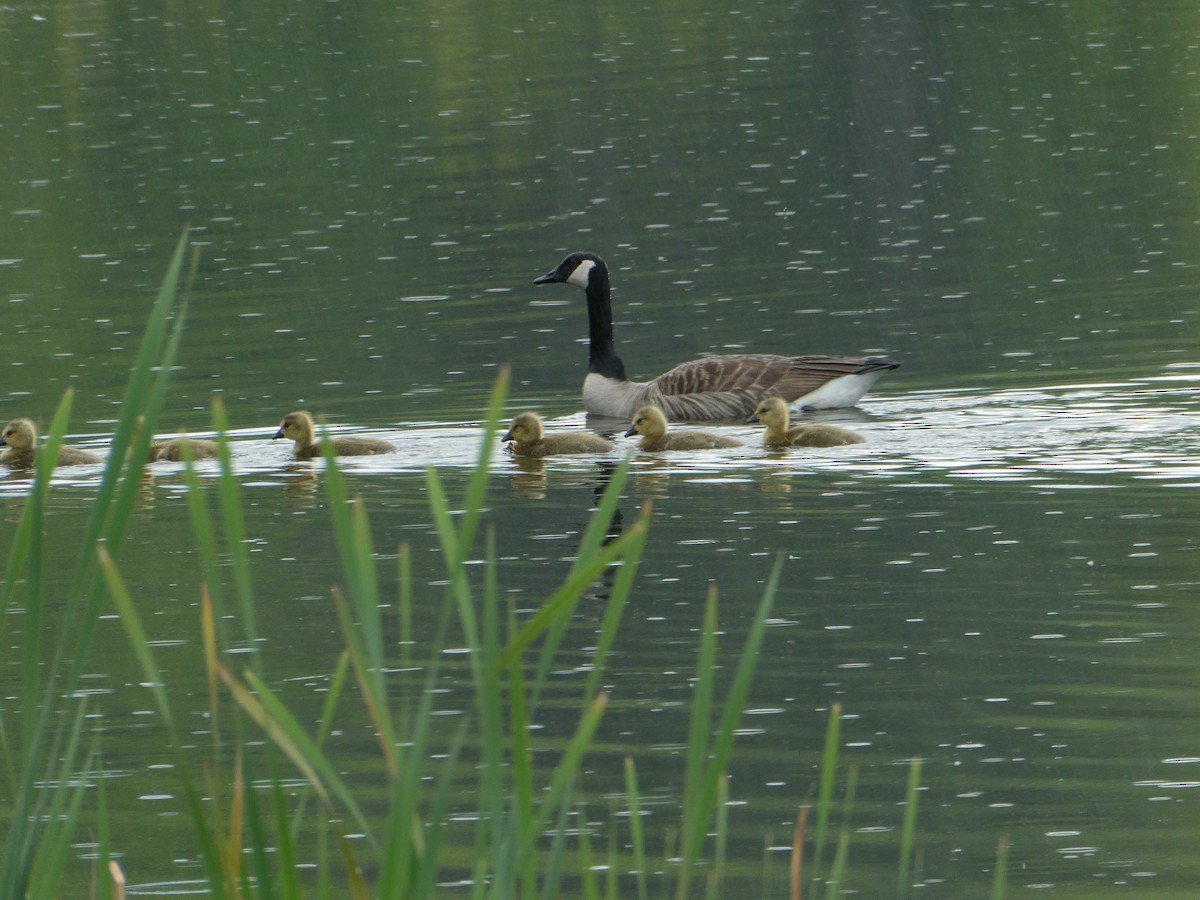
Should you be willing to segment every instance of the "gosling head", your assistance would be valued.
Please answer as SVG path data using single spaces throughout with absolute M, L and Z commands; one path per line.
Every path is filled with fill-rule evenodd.
M 0 446 L 8 446 L 14 450 L 21 451 L 33 449 L 36 443 L 36 433 L 32 420 L 21 418 L 8 422 L 0 434 Z
M 535 285 L 559 283 L 567 283 L 586 290 L 591 282 L 600 285 L 607 282 L 608 272 L 605 262 L 597 255 L 589 252 L 576 252 L 566 256 L 555 269 L 534 281 Z
M 781 397 L 774 396 L 763 399 L 758 405 L 753 415 L 747 421 L 751 423 L 759 422 L 770 427 L 779 427 L 786 428 L 789 416 L 787 404 Z
M 284 416 L 277 431 L 272 439 L 286 438 L 296 441 L 311 440 L 314 433 L 313 419 L 306 411 L 295 411 Z
M 626 438 L 636 435 L 641 435 L 646 438 L 657 439 L 665 435 L 668 429 L 667 420 L 662 410 L 655 405 L 651 404 L 638 409 L 633 418 L 631 426 L 625 434 Z
M 501 438 L 501 442 L 515 442 L 519 444 L 525 444 L 534 443 L 541 440 L 544 435 L 543 423 L 537 413 L 530 411 L 521 413 L 513 419 L 509 429 Z

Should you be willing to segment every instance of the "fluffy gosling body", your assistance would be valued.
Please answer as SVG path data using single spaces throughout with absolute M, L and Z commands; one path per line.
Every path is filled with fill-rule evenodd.
M 286 438 L 294 441 L 293 452 L 297 459 L 306 460 L 323 456 L 323 445 L 315 440 L 315 427 L 311 417 L 306 411 L 295 411 L 284 416 L 273 439 Z M 375 455 L 390 452 L 396 449 L 394 445 L 383 440 L 344 436 L 327 438 L 332 445 L 334 455 L 345 456 Z
M 771 397 L 760 402 L 749 422 L 760 422 L 766 426 L 763 442 L 768 449 L 779 449 L 796 446 L 811 447 L 831 447 L 865 442 L 865 438 L 852 430 L 829 424 L 809 424 L 789 427 L 789 411 L 786 402 L 780 397 Z
M 7 448 L 0 457 L 0 462 L 12 468 L 31 468 L 36 464 L 37 450 L 37 437 L 33 423 L 30 419 L 21 418 L 8 422 L 0 434 L 0 445 Z M 103 463 L 103 458 L 90 452 L 64 446 L 60 447 L 56 466 L 67 466 Z
M 625 436 L 630 437 L 639 435 L 643 438 L 639 444 L 639 450 L 650 452 L 696 450 L 733 447 L 742 445 L 738 440 L 712 432 L 697 430 L 669 432 L 666 416 L 657 405 L 649 404 L 638 409 Z
M 214 441 L 203 439 L 183 437 L 154 442 L 149 449 L 148 462 L 165 461 L 179 462 L 184 460 L 184 447 L 188 448 L 192 460 L 214 459 L 218 454 L 218 444 Z
M 523 412 L 514 418 L 508 431 L 502 436 L 501 441 L 509 444 L 508 450 L 515 455 L 530 457 L 607 452 L 615 448 L 613 443 L 591 432 L 545 434 L 543 422 L 536 412 Z

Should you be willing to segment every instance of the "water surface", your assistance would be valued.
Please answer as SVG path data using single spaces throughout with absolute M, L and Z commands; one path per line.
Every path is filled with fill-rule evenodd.
M 822 414 L 867 436 L 864 446 L 773 454 L 758 447 L 752 426 L 724 425 L 744 448 L 637 459 L 620 508 L 624 522 L 653 500 L 651 538 L 609 677 L 605 746 L 587 770 L 587 820 L 601 832 L 628 752 L 666 820 L 676 799 L 696 634 L 710 582 L 720 589 L 724 652 L 731 659 L 774 559 L 785 556 L 786 572 L 731 776 L 737 889 L 783 897 L 791 819 L 811 787 L 829 706 L 843 706 L 845 757 L 861 766 L 851 887 L 868 896 L 890 891 L 907 760 L 923 757 L 921 890 L 946 898 L 983 893 L 1001 835 L 1011 839 L 1010 895 L 1192 897 L 1197 778 L 1195 585 L 1196 274 L 1196 8 L 1175 0 L 1134 8 L 1083 3 L 735 3 L 590 10 L 537 2 L 487 9 L 340 3 L 251 9 L 115 7 L 86 2 L 0 10 L 4 248 L 0 250 L 1 418 L 30 415 L 45 424 L 67 385 L 76 389 L 73 443 L 105 447 L 148 304 L 183 227 L 201 252 L 181 360 L 162 427 L 207 434 L 214 393 L 230 411 L 260 610 L 264 670 L 296 708 L 316 715 L 341 643 L 328 589 L 339 578 L 319 463 L 296 465 L 270 436 L 283 412 L 307 406 L 337 429 L 373 431 L 398 445 L 396 454 L 346 462 L 352 491 L 365 497 L 388 591 L 400 542 L 411 545 L 416 581 L 435 595 L 445 577 L 423 488 L 428 466 L 460 493 L 483 439 L 493 442 L 489 501 L 505 591 L 530 610 L 564 577 L 597 495 L 622 453 L 520 466 L 480 429 L 487 393 L 501 365 L 512 365 L 511 411 L 537 407 L 556 427 L 579 428 L 586 323 L 578 291 L 530 284 L 571 249 L 597 250 L 612 266 L 619 348 L 637 378 L 700 354 L 732 351 L 885 353 L 901 361 L 857 409 Z M 198 876 L 194 849 L 139 674 L 125 651 L 90 661 L 115 824 L 139 837 L 121 857 L 137 892 L 162 893 Z M 194 694 L 198 740 L 206 701 L 196 633 L 199 575 L 178 466 L 156 465 L 122 560 L 171 683 Z M 605 592 L 601 583 L 573 629 L 546 733 L 568 730 Z M 100 473 L 60 470 L 51 513 L 55 551 L 72 558 Z M 29 482 L 0 476 L 4 547 Z M 349 755 L 371 756 L 365 725 L 339 736 Z M 117 622 L 105 620 L 107 647 L 124 646 Z M 764 839 L 776 864 L 761 892 Z M 462 702 L 448 664 L 446 708 Z

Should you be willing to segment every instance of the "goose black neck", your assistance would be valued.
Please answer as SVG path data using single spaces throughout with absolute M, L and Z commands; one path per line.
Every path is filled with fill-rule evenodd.
M 588 371 L 605 377 L 623 381 L 627 379 L 622 360 L 617 356 L 614 345 L 610 285 L 607 270 L 601 265 L 591 269 L 585 291 L 587 301 L 589 322 L 589 362 Z

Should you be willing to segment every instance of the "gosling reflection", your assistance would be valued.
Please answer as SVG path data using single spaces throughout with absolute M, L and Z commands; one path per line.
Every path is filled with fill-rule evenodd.
M 545 462 L 543 458 L 516 456 L 512 456 L 512 462 L 516 470 L 510 476 L 509 482 L 513 495 L 522 499 L 535 500 L 545 500 L 547 479 Z
M 312 508 L 317 505 L 318 495 L 319 477 L 317 471 L 308 466 L 290 464 L 282 467 L 282 483 L 284 492 L 290 502 L 301 508 Z

